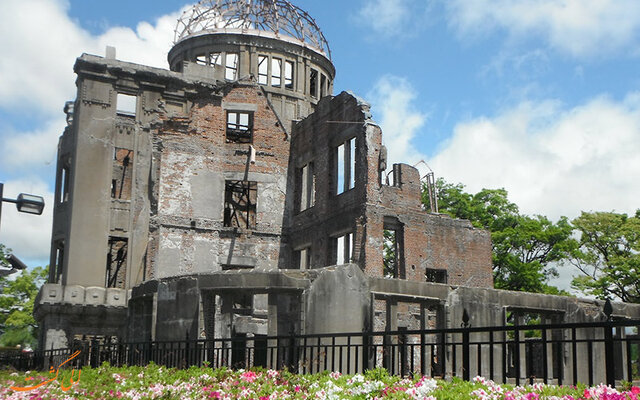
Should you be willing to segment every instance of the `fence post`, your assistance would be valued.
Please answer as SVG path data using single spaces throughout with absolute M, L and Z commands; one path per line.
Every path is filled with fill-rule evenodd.
M 369 328 L 368 326 L 363 329 L 363 336 L 362 340 L 363 344 L 362 358 L 363 356 L 362 371 L 363 373 L 369 369 L 370 368 L 369 363 L 369 356 L 370 352 L 369 337 L 370 337 L 369 332 Z
M 98 341 L 94 336 L 91 340 L 91 348 L 90 365 L 93 369 L 98 367 L 99 359 L 99 350 Z
M 185 340 L 186 341 L 185 348 L 185 364 L 184 368 L 187 368 L 191 366 L 190 353 L 189 333 L 188 329 L 187 331 L 186 329 Z
M 469 318 L 470 320 L 466 307 L 463 311 L 462 324 L 462 328 L 464 328 L 462 335 L 462 358 L 463 366 L 462 364 L 463 372 L 463 380 L 468 381 L 470 380 L 470 340 L 469 327 L 470 329 Z
M 612 319 L 611 315 L 613 311 L 612 305 L 610 299 L 607 298 L 603 310 L 606 316 L 606 322 L 604 328 L 605 350 L 606 379 L 608 385 L 615 388 L 615 374 L 614 351 L 613 332 Z
M 292 372 L 297 373 L 297 369 L 298 363 L 296 362 L 296 358 L 294 353 L 295 351 L 295 329 L 292 327 L 290 331 L 289 353 L 287 359 L 288 366 L 291 370 Z

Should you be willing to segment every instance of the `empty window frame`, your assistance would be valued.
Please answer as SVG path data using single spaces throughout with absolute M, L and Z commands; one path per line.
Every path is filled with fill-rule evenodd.
M 327 88 L 327 79 L 325 75 L 323 74 L 321 74 L 321 82 L 320 86 L 321 94 L 321 98 L 326 96 L 328 91 Z
M 116 111 L 117 115 L 127 117 L 135 117 L 137 108 L 137 96 L 123 93 L 118 93 L 116 100 Z
M 427 282 L 438 283 L 442 283 L 446 284 L 447 283 L 448 273 L 447 275 L 447 270 L 443 269 L 435 269 L 427 268 L 425 272 L 426 283 Z
M 105 280 L 105 287 L 110 288 L 119 288 L 124 289 L 126 285 L 127 255 L 128 251 L 128 238 L 110 237 L 108 243 L 107 260 Z
M 65 244 L 64 240 L 59 240 L 54 243 L 53 248 L 53 267 L 50 271 L 49 282 L 52 283 L 60 283 L 62 278 L 64 259 L 64 250 Z
M 336 148 L 335 157 L 336 162 L 334 168 L 336 175 L 336 179 L 335 194 L 338 195 L 355 187 L 355 138 L 351 138 Z
M 396 230 L 384 229 L 383 232 L 383 270 L 385 278 L 398 278 L 398 254 L 397 239 Z
M 196 59 L 195 60 L 196 64 L 203 65 L 209 65 L 208 59 L 206 54 L 198 54 L 200 55 L 196 55 Z
M 260 84 L 267 85 L 268 83 L 268 73 L 269 75 L 268 68 L 269 68 L 268 61 L 269 60 L 268 56 L 259 55 L 258 60 L 258 83 Z
M 303 270 L 309 269 L 311 265 L 311 247 L 307 247 L 294 251 L 293 268 Z
M 295 89 L 294 88 L 294 63 L 291 61 L 285 61 L 285 69 L 284 73 L 285 81 L 285 88 L 291 90 Z
M 216 52 L 212 52 L 214 53 L 209 53 L 209 56 L 208 61 L 209 65 L 214 67 L 217 66 L 222 66 L 222 53 Z
M 282 60 L 278 58 L 272 58 L 271 67 L 271 85 L 274 87 L 279 87 L 281 86 L 282 76 Z
M 238 71 L 238 53 L 227 53 L 225 63 L 225 80 L 236 80 Z
M 229 143 L 252 143 L 253 123 L 253 113 L 249 112 L 233 111 L 227 111 L 227 117 L 226 140 Z
M 383 272 L 385 278 L 389 278 L 406 279 L 406 271 L 404 261 L 404 233 L 403 224 L 395 217 L 385 215 L 383 225 Z
M 130 200 L 132 185 L 132 175 L 133 151 L 128 149 L 114 147 L 114 154 L 111 187 L 111 197 L 115 199 L 126 200 Z
M 299 169 L 299 182 L 298 186 L 299 190 L 299 211 L 301 212 L 314 206 L 315 202 L 315 180 L 316 180 L 314 168 L 314 164 L 311 162 Z
M 57 181 L 57 196 L 59 203 L 63 203 L 68 201 L 69 193 L 69 178 L 70 180 L 69 173 L 70 169 L 68 165 L 63 164 L 59 171 L 59 175 Z
M 334 256 L 335 264 L 338 265 L 352 262 L 353 256 L 353 233 L 347 233 L 334 239 Z
M 218 52 L 211 52 L 213 53 L 202 54 L 196 55 L 196 64 L 215 67 L 216 66 L 222 66 L 222 54 Z
M 309 86 L 309 92 L 310 96 L 314 98 L 318 98 L 318 71 L 314 69 L 311 69 L 310 73 Z
M 252 181 L 240 181 L 230 180 L 225 182 L 225 194 L 224 227 L 235 227 L 249 229 L 255 229 L 256 223 L 257 183 Z

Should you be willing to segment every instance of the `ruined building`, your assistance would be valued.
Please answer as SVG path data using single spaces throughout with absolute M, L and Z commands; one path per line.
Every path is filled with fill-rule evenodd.
M 117 338 L 131 341 L 242 337 L 257 341 L 271 334 L 353 332 L 459 326 L 463 308 L 467 308 L 475 326 L 503 324 L 508 315 L 536 312 L 546 321 L 587 320 L 599 317 L 595 302 L 548 296 L 493 291 L 490 235 L 467 222 L 424 210 L 421 201 L 421 176 L 416 168 L 403 164 L 388 166 L 380 128 L 374 121 L 367 104 L 347 91 L 333 96 L 334 68 L 328 43 L 311 16 L 284 0 L 241 1 L 203 0 L 179 19 L 167 70 L 116 60 L 114 49 L 108 47 L 106 57 L 84 54 L 75 63 L 77 98 L 65 106 L 68 125 L 59 141 L 50 276 L 38 296 L 35 313 L 41 328 L 41 349 L 65 347 L 80 337 Z M 616 305 L 615 313 L 639 315 L 638 309 Z M 383 244 L 392 249 L 385 265 Z

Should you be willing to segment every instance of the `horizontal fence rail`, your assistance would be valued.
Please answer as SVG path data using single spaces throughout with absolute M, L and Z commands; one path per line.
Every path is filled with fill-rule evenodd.
M 237 337 L 228 339 L 192 340 L 143 342 L 117 343 L 101 343 L 96 340 L 79 342 L 69 349 L 50 350 L 27 353 L 0 353 L 0 365 L 21 370 L 44 370 L 61 364 L 79 349 L 80 353 L 64 367 L 100 366 L 104 361 L 116 366 L 157 364 L 169 367 L 184 368 L 195 366 L 242 368 L 259 367 L 288 370 L 299 373 L 313 373 L 328 370 L 352 374 L 379 367 L 385 368 L 392 374 L 405 376 L 418 374 L 447 379 L 458 377 L 467 380 L 475 376 L 482 376 L 498 382 L 518 384 L 540 382 L 561 385 L 583 383 L 590 385 L 604 383 L 614 386 L 622 381 L 640 381 L 640 337 L 638 333 L 639 319 L 584 323 L 484 327 L 463 326 L 462 328 L 308 335 Z

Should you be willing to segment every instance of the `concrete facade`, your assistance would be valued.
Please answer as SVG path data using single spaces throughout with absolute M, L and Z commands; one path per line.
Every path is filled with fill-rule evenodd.
M 472 312 L 473 326 L 503 325 L 513 312 L 538 313 L 559 322 L 579 322 L 601 318 L 590 301 L 493 290 L 490 234 L 464 221 L 425 211 L 421 201 L 423 183 L 417 169 L 404 163 L 388 167 L 381 129 L 373 120 L 368 104 L 349 92 L 332 95 L 335 70 L 327 53 L 296 39 L 225 31 L 205 32 L 179 40 L 169 54 L 170 71 L 116 60 L 112 48 L 107 58 L 84 54 L 75 63 L 77 98 L 65 106 L 68 124 L 59 143 L 50 276 L 36 300 L 35 314 L 41 326 L 41 349 L 62 348 L 83 337 L 137 341 L 242 337 L 255 339 L 276 335 L 458 327 L 464 307 Z M 640 308 L 616 304 L 617 317 L 640 317 Z

